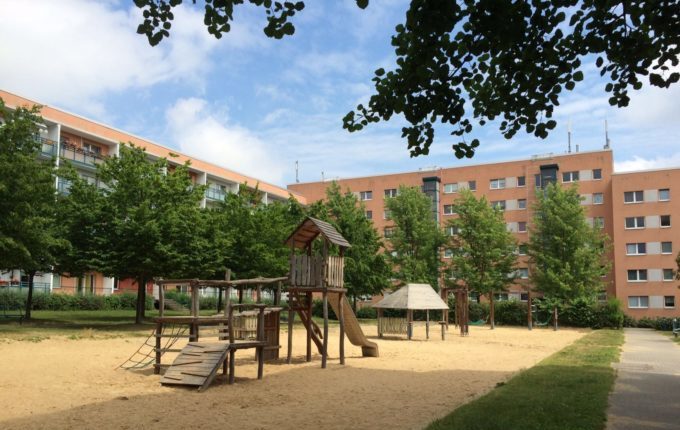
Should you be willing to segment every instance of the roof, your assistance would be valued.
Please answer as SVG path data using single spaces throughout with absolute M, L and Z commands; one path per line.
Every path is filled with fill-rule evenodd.
M 352 246 L 349 243 L 332 225 L 324 221 L 311 217 L 307 217 L 293 233 L 289 236 L 285 242 L 288 245 L 293 245 L 298 248 L 304 248 L 315 239 L 320 233 L 330 242 L 344 248 L 348 248 Z
M 402 309 L 419 310 L 432 310 L 449 309 L 448 305 L 440 297 L 429 284 L 407 284 L 395 292 L 387 296 L 383 300 L 372 306 L 376 308 Z

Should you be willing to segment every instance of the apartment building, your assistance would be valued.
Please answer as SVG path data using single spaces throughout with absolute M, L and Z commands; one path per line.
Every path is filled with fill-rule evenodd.
M 41 143 L 41 156 L 47 158 L 55 158 L 57 164 L 67 162 L 75 167 L 79 175 L 92 183 L 96 183 L 96 166 L 110 156 L 118 155 L 121 142 L 131 143 L 146 150 L 150 158 L 167 158 L 171 165 L 180 165 L 190 161 L 190 174 L 194 183 L 208 186 L 201 204 L 204 208 L 224 199 L 227 193 L 237 193 L 241 184 L 247 184 L 253 187 L 257 186 L 262 193 L 264 203 L 287 200 L 291 194 L 302 203 L 306 202 L 304 197 L 286 189 L 181 153 L 175 150 L 111 127 L 53 107 L 43 105 L 41 112 L 44 122 L 36 139 Z M 106 277 L 99 273 L 91 273 L 82 278 L 70 278 L 44 273 L 34 279 L 37 291 L 76 293 L 110 294 L 123 290 L 137 290 L 130 280 L 118 280 Z M 43 104 L 0 90 L 0 96 L 8 108 L 29 107 Z M 0 284 L 20 284 L 24 278 L 18 270 L 8 273 L 0 273 Z M 67 193 L 70 185 L 66 180 L 59 178 L 54 185 L 60 192 Z
M 627 314 L 637 317 L 652 315 L 677 315 L 675 304 L 680 298 L 680 291 L 671 278 L 676 267 L 674 260 L 680 248 L 680 228 L 673 229 L 671 219 L 674 212 L 680 219 L 680 197 L 674 201 L 670 198 L 672 185 L 680 182 L 680 169 L 620 174 L 613 173 L 613 154 L 610 149 L 595 151 L 534 156 L 528 159 L 450 168 L 441 168 L 412 172 L 336 180 L 343 190 L 348 189 L 355 193 L 366 207 L 366 215 L 386 238 L 394 228 L 386 209 L 386 200 L 396 195 L 401 185 L 421 187 L 433 200 L 433 215 L 444 229 L 448 220 L 456 216 L 452 206 L 460 190 L 469 189 L 479 197 L 484 196 L 493 205 L 502 208 L 508 229 L 518 240 L 518 268 L 520 279 L 500 298 L 513 298 L 526 301 L 530 272 L 526 248 L 536 195 L 548 182 L 559 182 L 566 186 L 577 186 L 585 209 L 588 222 L 603 229 L 613 242 L 609 257 L 612 262 L 612 271 L 603 279 L 608 297 L 619 297 Z M 288 188 L 305 196 L 309 202 L 324 198 L 329 182 L 292 183 Z M 442 256 L 445 263 L 450 255 L 445 249 Z M 633 254 L 633 243 L 638 247 Z

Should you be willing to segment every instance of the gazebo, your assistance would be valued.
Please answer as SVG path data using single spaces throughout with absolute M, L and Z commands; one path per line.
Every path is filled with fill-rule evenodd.
M 373 306 L 378 309 L 378 334 L 380 338 L 385 334 L 406 334 L 409 341 L 412 337 L 413 331 L 413 310 L 426 310 L 426 336 L 429 340 L 429 310 L 449 310 L 448 306 L 429 284 L 422 284 L 410 283 L 405 285 L 395 292 L 389 295 Z M 407 318 L 401 318 L 383 317 L 383 309 L 403 309 L 407 310 Z M 445 336 L 445 322 L 440 322 L 442 333 L 442 340 Z

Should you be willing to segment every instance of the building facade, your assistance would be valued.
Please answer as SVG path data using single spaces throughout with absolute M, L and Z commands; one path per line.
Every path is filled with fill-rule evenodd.
M 670 195 L 674 184 L 680 184 L 680 169 L 616 174 L 613 170 L 613 155 L 610 149 L 600 151 L 580 152 L 559 155 L 549 154 L 522 160 L 337 180 L 341 189 L 353 191 L 365 206 L 367 216 L 383 236 L 389 237 L 393 225 L 386 210 L 386 199 L 395 196 L 402 185 L 421 187 L 433 200 L 433 214 L 444 229 L 448 220 L 456 216 L 452 206 L 461 189 L 470 189 L 478 197 L 485 196 L 490 203 L 502 209 L 508 230 L 512 232 L 518 243 L 518 280 L 501 298 L 513 298 L 526 301 L 529 285 L 530 268 L 525 245 L 531 225 L 536 194 L 548 181 L 556 181 L 565 186 L 577 186 L 584 206 L 588 222 L 601 228 L 611 240 L 612 246 L 608 257 L 612 264 L 611 272 L 603 279 L 607 297 L 619 297 L 626 313 L 634 317 L 679 315 L 675 307 L 680 295 L 677 284 L 672 278 L 677 268 L 675 261 L 680 245 L 680 230 L 670 222 L 674 212 L 680 218 L 680 197 L 674 202 Z M 324 198 L 330 181 L 290 184 L 289 189 L 305 196 L 309 202 Z M 626 228 L 631 218 L 640 219 L 645 219 Z M 450 257 L 445 249 L 441 254 L 444 264 Z M 632 243 L 638 247 L 633 255 L 633 247 Z
M 263 197 L 263 202 L 284 201 L 292 195 L 303 204 L 307 201 L 304 197 L 284 188 L 260 180 L 186 155 L 166 147 L 85 118 L 43 104 L 40 113 L 44 121 L 36 138 L 41 143 L 41 157 L 55 159 L 57 164 L 67 162 L 74 166 L 80 176 L 92 183 L 96 183 L 96 166 L 104 161 L 107 157 L 119 154 L 120 143 L 130 143 L 145 149 L 150 158 L 166 158 L 171 165 L 180 165 L 190 161 L 190 175 L 195 183 L 208 186 L 201 204 L 204 208 L 224 199 L 228 193 L 238 193 L 240 184 L 247 184 L 252 187 L 257 186 Z M 81 278 L 73 278 L 45 273 L 34 278 L 36 291 L 72 293 L 110 294 L 126 290 L 137 290 L 130 280 L 121 280 L 105 277 L 99 273 L 90 273 Z M 30 107 L 41 104 L 1 90 L 0 95 L 8 108 L 23 107 Z M 25 278 L 20 271 L 17 270 L 0 274 L 0 285 L 21 285 L 26 283 Z M 55 185 L 59 192 L 67 193 L 70 185 L 66 180 L 58 178 Z

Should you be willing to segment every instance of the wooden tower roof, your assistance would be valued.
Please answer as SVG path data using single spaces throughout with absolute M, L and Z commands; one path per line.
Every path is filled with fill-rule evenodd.
M 324 221 L 311 217 L 307 217 L 291 235 L 287 239 L 285 243 L 290 246 L 292 245 L 297 248 L 304 248 L 310 244 L 320 234 L 330 242 L 337 245 L 342 248 L 347 248 L 351 247 L 348 241 L 330 224 Z

